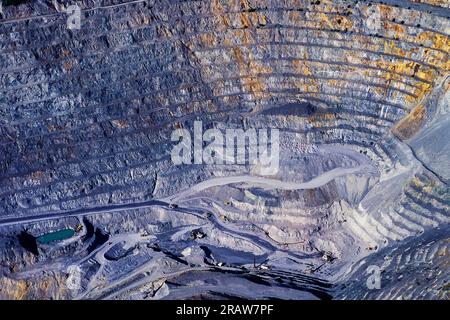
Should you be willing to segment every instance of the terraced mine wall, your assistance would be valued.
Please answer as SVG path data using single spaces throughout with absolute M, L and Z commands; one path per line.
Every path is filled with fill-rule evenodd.
M 244 276 L 224 270 L 223 283 L 231 278 L 229 291 L 219 293 L 206 284 L 195 292 L 164 284 L 171 276 L 187 288 L 192 280 L 209 278 L 209 268 L 248 267 L 247 273 L 295 283 L 288 291 L 277 290 L 276 282 L 266 283 L 272 297 L 399 298 L 399 287 L 386 285 L 380 294 L 367 294 L 362 272 L 355 269 L 357 262 L 368 256 L 379 265 L 382 252 L 398 252 L 406 241 L 421 250 L 421 239 L 439 242 L 428 257 L 437 265 L 430 277 L 437 280 L 408 292 L 407 298 L 443 298 L 446 280 L 437 275 L 448 274 L 448 266 L 438 257 L 448 257 L 449 187 L 449 86 L 450 12 L 448 0 L 386 1 L 217 0 L 207 1 L 77 1 L 81 11 L 80 29 L 68 29 L 66 8 L 73 2 L 38 0 L 15 5 L 4 3 L 0 21 L 0 224 L 1 288 L 1 298 L 184 298 L 208 292 L 208 296 L 250 297 L 261 284 L 241 293 L 233 289 Z M 192 165 L 175 167 L 170 157 L 173 129 L 192 128 L 195 120 L 201 120 L 205 128 L 275 128 L 281 130 L 280 152 L 281 162 L 279 174 L 257 183 L 247 177 L 255 174 L 249 166 Z M 96 241 L 94 235 L 81 235 L 68 244 L 38 255 L 23 247 L 17 237 L 23 229 L 35 235 L 69 227 L 80 222 L 114 244 L 125 242 L 126 257 L 106 261 L 104 255 L 110 248 L 106 240 Z M 53 264 L 57 257 L 81 268 L 83 277 L 78 291 L 70 291 L 64 284 L 68 271 Z M 212 183 L 231 175 L 247 176 L 239 183 Z M 192 226 L 202 229 L 205 239 L 190 239 L 188 235 Z M 257 202 L 245 195 L 247 190 L 276 201 Z M 347 282 L 359 290 L 352 292 L 329 290 Z M 222 254 L 225 247 L 231 260 L 224 262 L 207 256 L 208 249 L 219 258 Z M 35 266 L 38 273 L 25 279 L 21 272 Z M 275 179 L 290 183 L 287 189 L 276 188 Z M 413 284 L 413 277 L 405 275 L 403 289 Z M 309 188 L 306 183 L 315 178 L 324 183 Z M 194 187 L 209 180 L 206 190 Z M 432 230 L 444 228 L 434 239 Z M 257 265 L 253 257 L 266 257 Z M 43 265 L 52 272 L 40 274 Z M 239 250 L 253 254 L 241 256 Z

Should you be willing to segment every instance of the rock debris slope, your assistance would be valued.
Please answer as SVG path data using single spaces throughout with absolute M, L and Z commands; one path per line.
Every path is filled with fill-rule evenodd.
M 279 0 L 145 1 L 77 1 L 81 9 L 81 29 L 68 30 L 66 9 L 72 2 L 38 0 L 5 3 L 0 19 L 0 295 L 1 299 L 179 299 L 183 298 L 382 299 L 448 299 L 450 209 L 449 92 L 450 6 L 448 0 L 322 1 Z M 206 128 L 275 128 L 280 130 L 280 170 L 267 178 L 251 165 L 173 165 L 171 133 L 178 128 L 193 128 L 196 119 Z M 40 236 L 63 229 L 77 230 L 74 236 L 46 244 L 39 242 Z M 380 288 L 371 289 L 367 286 L 368 266 L 380 268 Z

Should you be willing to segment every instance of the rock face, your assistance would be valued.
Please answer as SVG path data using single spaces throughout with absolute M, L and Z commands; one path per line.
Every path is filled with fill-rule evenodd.
M 254 298 L 331 299 L 448 299 L 450 195 L 449 101 L 450 6 L 447 0 L 323 1 L 280 0 L 142 1 L 103 0 L 77 1 L 80 11 L 80 29 L 68 29 L 68 21 L 77 17 L 70 1 L 35 1 L 3 4 L 0 25 L 0 298 L 15 299 L 84 298 L 109 299 Z M 259 163 L 174 164 L 171 154 L 175 143 L 171 138 L 174 130 L 192 130 L 198 120 L 204 129 L 279 129 L 279 170 L 264 175 Z M 24 233 L 29 239 L 62 229 L 78 229 L 74 237 L 29 251 L 22 241 Z M 367 285 L 368 269 L 380 270 L 380 287 L 374 289 Z

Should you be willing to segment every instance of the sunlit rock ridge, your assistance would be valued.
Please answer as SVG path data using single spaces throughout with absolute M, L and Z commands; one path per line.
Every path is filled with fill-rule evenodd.
M 450 191 L 450 121 L 449 98 L 450 2 L 446 0 L 324 1 L 277 0 L 145 1 L 76 1 L 81 11 L 80 29 L 68 29 L 69 8 L 75 1 L 3 1 L 0 22 L 0 299 L 17 299 L 445 299 L 449 299 Z M 201 121 L 202 129 L 279 129 L 279 171 L 263 175 L 258 164 L 173 164 L 171 134 L 177 129 L 193 130 L 195 121 Z

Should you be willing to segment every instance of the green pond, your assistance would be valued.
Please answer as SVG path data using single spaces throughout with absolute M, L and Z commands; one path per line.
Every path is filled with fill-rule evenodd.
M 37 238 L 37 242 L 41 244 L 47 244 L 56 241 L 58 241 L 70 238 L 76 233 L 73 229 L 62 229 L 64 230 L 60 230 L 42 235 Z

